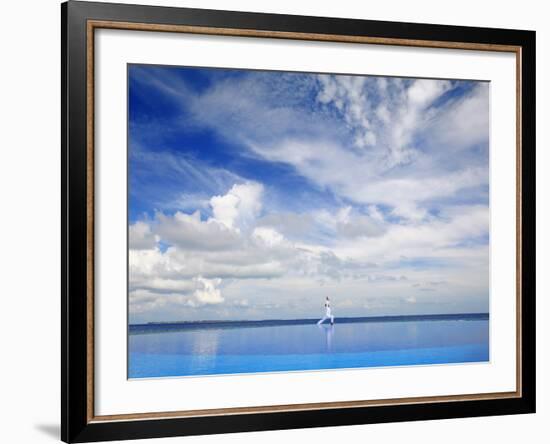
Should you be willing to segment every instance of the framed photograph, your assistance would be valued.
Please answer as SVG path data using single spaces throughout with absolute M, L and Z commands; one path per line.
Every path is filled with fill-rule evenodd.
M 535 412 L 535 32 L 526 31 L 68 1 L 62 5 L 62 440 L 80 442 L 526 413 Z

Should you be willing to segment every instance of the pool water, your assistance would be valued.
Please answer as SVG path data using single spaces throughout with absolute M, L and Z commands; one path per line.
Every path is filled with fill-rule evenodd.
M 441 320 L 358 322 L 318 326 L 314 324 L 252 326 L 246 324 L 216 327 L 211 325 L 205 328 L 183 328 L 169 331 L 155 328 L 129 333 L 128 377 L 134 378 L 211 375 L 266 372 L 317 370 L 370 367 L 484 362 L 489 360 L 489 319 L 445 319 Z

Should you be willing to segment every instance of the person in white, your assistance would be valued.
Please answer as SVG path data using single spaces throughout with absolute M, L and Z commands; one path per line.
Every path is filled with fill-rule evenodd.
M 329 297 L 327 295 L 325 302 L 324 307 L 325 305 L 325 314 L 317 323 L 317 325 L 321 325 L 325 320 L 330 319 L 330 322 L 332 326 L 334 323 L 334 317 L 331 312 L 330 301 Z

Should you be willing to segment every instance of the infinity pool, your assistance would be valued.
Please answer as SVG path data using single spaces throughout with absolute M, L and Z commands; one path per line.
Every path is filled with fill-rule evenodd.
M 156 325 L 135 331 L 130 330 L 128 378 L 140 378 L 182 376 L 334 369 L 366 367 L 481 362 L 489 360 L 489 318 L 467 318 L 463 319 L 380 321 L 340 323 L 318 326 L 314 323 L 290 325 L 252 325 L 235 323 L 218 327 L 214 324 L 190 328 L 184 324 L 179 328 L 168 330 Z

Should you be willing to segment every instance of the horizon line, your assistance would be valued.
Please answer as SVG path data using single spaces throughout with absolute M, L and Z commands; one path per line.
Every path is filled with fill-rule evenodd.
M 321 318 L 292 318 L 288 319 L 277 318 L 273 319 L 241 319 L 234 320 L 230 319 L 226 320 L 221 319 L 217 320 L 196 320 L 190 321 L 186 320 L 168 321 L 153 321 L 142 323 L 128 323 L 129 327 L 159 326 L 166 325 L 186 325 L 197 324 L 204 325 L 249 323 L 247 324 L 270 323 L 305 323 L 316 322 Z M 475 316 L 480 317 L 489 317 L 489 312 L 474 312 L 472 313 L 462 313 L 418 314 L 396 315 L 360 316 L 349 316 L 335 317 L 336 320 L 345 321 L 355 321 L 412 318 L 422 319 L 439 318 L 450 318 L 471 317 Z

